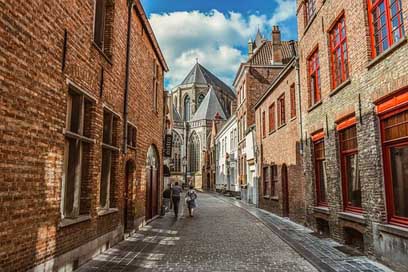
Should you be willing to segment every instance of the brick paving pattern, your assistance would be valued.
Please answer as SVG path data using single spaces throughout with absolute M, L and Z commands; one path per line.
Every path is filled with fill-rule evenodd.
M 80 272 L 99 271 L 219 271 L 317 271 L 314 267 L 284 242 L 257 218 L 228 202 L 209 194 L 200 194 L 197 212 L 194 218 L 189 218 L 184 210 L 179 220 L 174 220 L 173 215 L 169 214 L 155 221 L 116 246 L 99 255 L 79 269 Z
M 346 272 L 360 272 L 364 271 L 385 272 L 390 272 L 391 270 L 384 266 L 371 260 L 364 256 L 350 256 L 335 248 L 342 245 L 331 239 L 321 239 L 312 234 L 311 230 L 286 219 L 265 211 L 231 198 L 219 197 L 221 199 L 245 210 L 256 217 L 260 220 L 294 249 L 317 267 L 321 271 Z

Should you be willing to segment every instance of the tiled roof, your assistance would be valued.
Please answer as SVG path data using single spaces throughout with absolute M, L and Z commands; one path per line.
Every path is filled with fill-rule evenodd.
M 272 65 L 273 63 L 273 45 L 272 41 L 264 41 L 262 45 L 257 49 L 247 63 L 249 64 L 256 65 Z M 293 52 L 290 41 L 282 41 L 281 44 L 282 56 L 282 60 L 283 64 L 287 63 L 293 56 Z M 297 48 L 297 42 L 295 42 L 295 48 Z

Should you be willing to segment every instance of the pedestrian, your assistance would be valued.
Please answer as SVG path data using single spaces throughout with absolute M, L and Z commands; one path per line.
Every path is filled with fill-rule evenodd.
M 188 192 L 186 194 L 186 198 L 185 196 L 187 206 L 189 211 L 189 216 L 192 217 L 193 217 L 194 207 L 195 209 L 197 205 L 196 204 L 197 194 L 194 189 L 194 186 L 190 185 Z
M 163 203 L 165 207 L 165 211 L 168 212 L 170 209 L 171 190 L 171 184 L 168 184 L 166 189 L 163 192 Z
M 175 186 L 171 189 L 172 195 L 172 197 L 173 207 L 176 220 L 178 217 L 179 206 L 182 189 L 179 185 L 179 183 L 177 182 L 175 182 Z

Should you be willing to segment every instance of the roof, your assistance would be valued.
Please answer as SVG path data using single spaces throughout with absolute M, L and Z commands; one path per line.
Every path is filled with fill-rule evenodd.
M 259 65 L 272 65 L 273 63 L 273 42 L 271 41 L 265 41 L 254 53 L 251 58 L 250 57 L 246 64 Z M 286 63 L 291 60 L 293 56 L 293 52 L 290 41 L 282 41 L 281 43 L 282 59 L 282 63 Z M 295 42 L 296 47 L 297 49 L 297 42 Z
M 190 121 L 209 120 L 214 120 L 216 115 L 218 114 L 220 118 L 225 120 L 227 119 L 223 109 L 216 95 L 214 88 L 211 86 L 209 91 L 197 110 L 193 117 Z
M 210 85 L 214 87 L 217 87 L 227 92 L 231 95 L 236 96 L 233 90 L 227 85 L 217 77 L 200 64 L 197 62 L 192 69 L 188 74 L 181 84 L 182 85 L 194 84 L 199 84 Z
M 259 48 L 263 43 L 264 41 L 265 43 L 265 40 L 262 35 L 259 29 L 258 30 L 254 43 L 255 47 L 255 48 Z
M 169 68 L 166 62 L 162 52 L 156 38 L 152 28 L 144 10 L 144 9 L 140 1 L 133 1 L 135 10 L 142 23 L 143 26 L 148 34 L 149 41 L 150 41 L 159 60 L 164 70 L 167 72 L 169 71 Z
M 174 105 L 173 106 L 173 120 L 176 121 L 182 121 L 182 119 L 179 113 Z

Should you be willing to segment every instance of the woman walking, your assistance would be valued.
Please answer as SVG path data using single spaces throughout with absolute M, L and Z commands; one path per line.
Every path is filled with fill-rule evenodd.
M 195 209 L 197 205 L 196 204 L 197 194 L 195 191 L 193 186 L 190 186 L 188 191 L 186 195 L 186 201 L 189 212 L 189 216 L 192 217 L 193 217 L 194 207 Z

